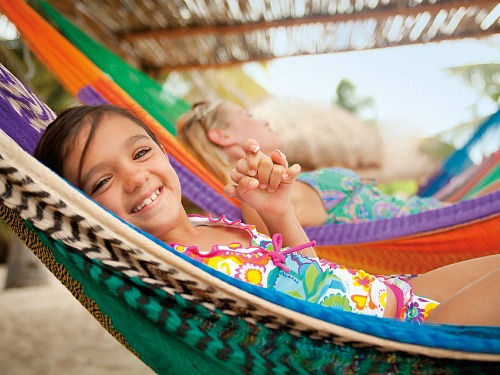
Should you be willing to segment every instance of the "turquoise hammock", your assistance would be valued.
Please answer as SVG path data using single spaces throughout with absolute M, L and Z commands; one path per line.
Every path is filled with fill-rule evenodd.
M 447 185 L 454 178 L 458 176 L 474 165 L 470 157 L 475 148 L 479 148 L 482 144 L 496 140 L 495 145 L 498 152 L 500 145 L 498 141 L 500 138 L 500 109 L 487 118 L 478 127 L 464 146 L 454 152 L 445 160 L 440 168 L 432 175 L 427 183 L 419 188 L 418 195 L 424 197 L 435 195 L 438 191 Z
M 161 374 L 203 374 L 209 369 L 213 374 L 244 373 L 252 374 L 273 373 L 401 373 L 424 374 L 469 372 L 474 374 L 489 373 L 497 369 L 500 361 L 500 327 L 469 327 L 446 325 L 425 325 L 421 326 L 330 309 L 245 283 L 209 268 L 175 251 L 165 244 L 127 224 L 95 203 L 30 156 L 13 138 L 29 144 L 54 117 L 53 112 L 4 68 L 0 68 L 0 216 L 54 274 L 111 334 L 155 371 Z

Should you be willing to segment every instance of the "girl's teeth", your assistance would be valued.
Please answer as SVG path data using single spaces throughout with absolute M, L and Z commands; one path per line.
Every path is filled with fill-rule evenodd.
M 153 192 L 149 198 L 147 198 L 132 211 L 135 213 L 136 213 L 143 209 L 146 206 L 150 204 L 158 197 L 159 193 L 159 189 L 154 192 Z

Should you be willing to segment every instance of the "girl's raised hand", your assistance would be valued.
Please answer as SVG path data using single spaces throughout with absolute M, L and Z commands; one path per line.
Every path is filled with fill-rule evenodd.
M 289 168 L 285 155 L 276 149 L 270 157 L 260 152 L 258 143 L 252 139 L 248 139 L 243 146 L 246 156 L 238 161 L 235 168 L 230 175 L 235 184 L 227 185 L 224 190 L 228 196 L 239 198 L 257 210 L 264 214 L 279 215 L 284 213 L 289 209 L 291 196 L 290 186 L 294 183 L 296 177 L 300 171 L 300 166 L 296 164 Z

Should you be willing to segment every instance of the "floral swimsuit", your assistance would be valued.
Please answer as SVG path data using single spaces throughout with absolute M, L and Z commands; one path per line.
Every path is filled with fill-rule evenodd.
M 404 216 L 442 207 L 443 203 L 431 198 L 423 198 L 414 196 L 407 200 L 402 200 L 385 194 L 373 185 L 373 181 L 366 183 L 352 170 L 336 167 L 334 168 L 326 168 L 300 174 L 296 179 L 313 187 L 319 193 L 329 217 L 325 223 L 343 223 L 360 222 Z
M 217 218 L 189 215 L 192 225 L 220 225 L 245 230 L 249 236 L 248 244 L 233 243 L 225 245 L 214 245 L 206 252 L 195 247 L 177 243 L 169 244 L 176 250 L 213 268 L 237 279 L 269 289 L 279 291 L 302 300 L 328 307 L 363 314 L 382 317 L 386 306 L 387 288 L 393 290 L 397 299 L 398 319 L 422 324 L 429 312 L 439 304 L 434 301 L 416 296 L 412 293 L 411 285 L 399 277 L 386 278 L 374 276 L 363 271 L 350 269 L 323 259 L 303 256 L 295 252 L 315 244 L 313 242 L 292 248 L 281 248 L 282 239 L 280 234 L 275 234 L 272 239 L 256 231 L 254 226 L 243 224 L 240 220 L 231 221 L 222 216 Z

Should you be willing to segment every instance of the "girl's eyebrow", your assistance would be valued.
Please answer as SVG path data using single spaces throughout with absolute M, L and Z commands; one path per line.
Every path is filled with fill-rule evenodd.
M 152 140 L 148 135 L 142 134 L 138 134 L 133 136 L 132 136 L 126 140 L 125 144 L 124 142 L 125 147 L 129 147 L 131 146 L 138 141 L 141 140 L 147 139 L 152 141 Z
M 105 162 L 99 162 L 90 169 L 86 174 L 82 176 L 81 182 L 81 186 L 84 187 L 94 174 L 98 173 L 100 170 L 105 168 Z M 142 134 L 138 134 L 128 138 L 124 143 L 124 148 L 127 148 L 132 146 L 137 142 L 141 140 L 153 140 L 147 135 Z

